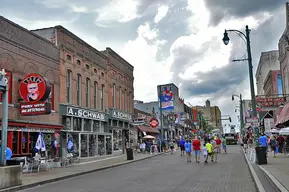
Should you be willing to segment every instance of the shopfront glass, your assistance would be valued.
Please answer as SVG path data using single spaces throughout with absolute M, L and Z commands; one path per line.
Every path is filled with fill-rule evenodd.
M 72 133 L 71 132 L 70 137 L 72 137 L 73 147 L 74 145 L 74 151 L 75 155 L 79 156 L 79 134 L 77 133 Z
M 105 136 L 103 135 L 98 135 L 98 155 L 103 156 L 101 155 L 105 155 L 105 138 L 104 140 Z
M 97 154 L 97 135 L 95 135 L 91 134 L 90 136 L 89 134 L 89 155 L 90 157 L 98 155 Z
M 137 144 L 137 131 L 129 131 L 129 141 L 131 146 L 136 146 Z
M 122 150 L 122 130 L 117 129 L 113 129 L 113 149 L 114 151 L 121 150 Z
M 73 130 L 76 131 L 81 131 L 81 120 L 83 119 L 74 117 L 73 120 Z
M 104 136 L 106 137 L 106 155 L 108 155 L 112 154 L 112 137 L 113 136 L 109 135 Z
M 81 157 L 88 157 L 89 150 L 88 147 L 88 135 L 86 134 L 81 134 Z

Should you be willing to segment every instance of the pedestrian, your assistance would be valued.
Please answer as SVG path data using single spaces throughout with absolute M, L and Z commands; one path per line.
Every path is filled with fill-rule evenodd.
M 217 149 L 217 153 L 221 153 L 221 144 L 222 142 L 220 138 L 218 137 L 220 136 L 217 136 L 215 142 L 216 140 Z
M 211 139 L 212 149 L 213 149 L 212 156 L 211 162 L 212 161 L 213 162 L 217 162 L 217 157 L 218 153 L 217 155 L 218 146 L 215 140 L 216 139 Z
M 206 146 L 205 144 L 208 154 L 206 158 L 205 163 L 208 163 L 208 157 L 210 157 L 212 162 L 213 162 L 213 147 L 211 143 L 210 142 L 210 141 L 206 143 Z
M 201 143 L 197 136 L 196 136 L 194 140 L 193 141 L 193 148 L 195 153 L 195 157 L 196 163 L 199 163 L 200 161 L 200 153 Z
M 192 147 L 191 142 L 190 140 L 186 140 L 185 145 L 185 149 L 187 157 L 187 162 L 191 162 L 191 151 Z
M 180 147 L 181 151 L 181 156 L 184 156 L 185 148 L 184 144 L 185 146 L 185 139 L 183 138 L 181 138 L 179 142 Z
M 227 153 L 227 148 L 226 139 L 224 135 L 222 138 L 222 147 L 224 151 L 224 153 Z
M 203 146 L 202 151 L 205 161 L 204 163 L 209 163 L 207 162 L 208 156 L 208 151 L 206 145 L 206 143 L 204 143 Z
M 169 144 L 171 153 L 171 155 L 173 155 L 174 149 L 174 144 L 172 140 L 171 140 Z
M 276 147 L 277 145 L 276 140 L 274 136 L 271 136 L 270 139 L 270 143 L 269 143 L 271 148 L 271 152 L 272 152 L 274 159 L 276 156 Z

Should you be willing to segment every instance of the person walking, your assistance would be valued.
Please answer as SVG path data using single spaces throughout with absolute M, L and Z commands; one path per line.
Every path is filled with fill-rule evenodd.
M 271 148 L 271 152 L 272 152 L 274 159 L 276 156 L 276 148 L 277 144 L 276 140 L 274 136 L 271 136 L 270 139 L 270 143 L 269 144 Z
M 173 155 L 174 149 L 174 142 L 171 140 L 169 143 L 171 154 L 172 155 Z
M 179 142 L 179 144 L 181 151 L 181 156 L 184 156 L 185 149 L 185 145 L 184 147 L 186 141 L 184 141 L 186 140 L 182 137 Z
M 201 143 L 197 136 L 196 136 L 194 140 L 193 141 L 193 149 L 195 153 L 195 157 L 196 163 L 199 163 L 200 161 L 200 153 Z
M 187 157 L 187 162 L 191 162 L 191 154 L 192 150 L 191 152 L 192 148 L 191 142 L 192 141 L 188 140 L 186 141 L 184 147 L 185 145 L 185 149 Z
M 227 153 L 227 148 L 226 139 L 224 135 L 221 140 L 222 140 L 221 144 L 222 142 L 222 147 L 224 151 L 224 153 Z
M 208 141 L 205 146 L 206 146 L 206 147 L 208 154 L 205 160 L 205 163 L 208 163 L 208 158 L 210 155 L 212 163 L 213 161 L 213 147 L 210 141 Z
M 204 163 L 207 164 L 205 163 L 209 163 L 207 162 L 208 156 L 208 151 L 206 145 L 206 143 L 204 143 L 203 146 L 202 151 L 205 161 Z

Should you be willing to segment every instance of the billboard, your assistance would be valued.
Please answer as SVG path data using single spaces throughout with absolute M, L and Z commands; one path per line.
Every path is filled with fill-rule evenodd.
M 160 101 L 162 110 L 173 110 L 174 108 L 174 98 L 172 85 L 159 85 L 158 88 L 159 101 Z

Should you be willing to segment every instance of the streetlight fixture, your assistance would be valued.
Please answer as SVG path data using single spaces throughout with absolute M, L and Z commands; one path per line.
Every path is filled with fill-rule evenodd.
M 253 117 L 257 117 L 256 105 L 255 96 L 254 86 L 253 71 L 252 58 L 251 54 L 250 37 L 250 31 L 251 31 L 248 26 L 249 25 L 246 25 L 245 34 L 242 32 L 238 30 L 225 30 L 223 39 L 222 39 L 225 45 L 229 45 L 228 44 L 230 40 L 228 34 L 228 32 L 234 32 L 238 34 L 242 39 L 245 38 L 246 42 L 248 58 L 245 60 L 248 60 L 249 70 L 250 88 L 251 93 L 252 109 Z

